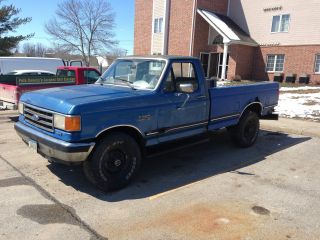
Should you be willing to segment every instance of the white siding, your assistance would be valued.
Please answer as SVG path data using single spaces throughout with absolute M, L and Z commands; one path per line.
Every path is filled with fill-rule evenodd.
M 266 1 L 258 0 L 230 0 L 229 16 L 256 41 L 260 44 L 274 45 L 305 45 L 320 44 L 320 0 L 305 0 L 307 1 L 299 0 L 270 0 Z M 290 20 L 289 31 L 286 33 L 271 33 L 272 19 L 274 15 L 279 15 L 282 14 L 290 14 Z M 264 11 L 265 8 L 281 7 L 281 10 Z
M 154 24 L 154 19 L 157 18 L 163 18 L 162 29 L 162 33 L 156 33 L 152 32 L 153 35 L 152 40 L 152 48 L 151 50 L 152 54 L 155 53 L 162 53 L 163 49 L 164 28 L 164 21 L 165 15 L 164 17 L 165 9 L 165 0 L 153 0 L 153 20 L 152 24 Z

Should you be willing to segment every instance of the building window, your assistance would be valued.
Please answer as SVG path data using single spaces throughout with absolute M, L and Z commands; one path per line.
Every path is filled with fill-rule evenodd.
M 155 18 L 154 21 L 154 33 L 162 33 L 163 31 L 163 19 L 162 17 L 160 18 Z
M 285 14 L 283 15 L 279 15 L 273 16 L 272 25 L 272 27 L 271 32 L 275 33 L 276 32 L 288 32 L 289 30 L 290 15 L 289 14 Z
M 316 55 L 315 64 L 315 73 L 320 73 L 320 54 L 318 54 Z
M 280 54 L 276 55 L 267 55 L 267 62 L 266 71 L 269 72 L 282 72 L 284 67 L 284 61 L 285 55 L 283 54 Z

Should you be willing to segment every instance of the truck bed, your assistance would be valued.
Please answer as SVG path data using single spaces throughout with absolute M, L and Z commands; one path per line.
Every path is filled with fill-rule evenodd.
M 61 82 L 45 82 L 50 79 L 57 80 L 61 79 L 54 76 L 38 76 L 10 75 L 0 75 L 0 108 L 16 109 L 19 100 L 21 95 L 26 92 L 49 88 L 67 85 L 76 84 L 76 80 L 74 78 L 70 78 L 70 81 L 68 78 L 64 78 L 69 81 L 65 83 Z M 40 81 L 35 83 L 29 82 L 34 80 Z
M 278 95 L 273 94 L 280 89 L 278 83 L 259 83 L 247 85 L 225 86 L 209 88 L 209 92 L 211 100 L 209 124 L 208 126 L 210 130 L 218 129 L 222 127 L 230 126 L 236 124 L 243 110 L 251 103 L 256 102 L 260 102 L 262 106 L 262 116 L 266 113 L 267 109 L 274 107 L 278 101 Z

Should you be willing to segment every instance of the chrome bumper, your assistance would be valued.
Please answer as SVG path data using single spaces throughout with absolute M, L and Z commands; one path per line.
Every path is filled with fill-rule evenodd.
M 28 143 L 32 141 L 36 142 L 37 146 L 37 152 L 42 155 L 43 155 L 50 160 L 56 161 L 71 162 L 81 162 L 86 160 L 91 152 L 95 144 L 94 142 L 88 143 L 71 143 L 60 140 L 47 135 L 33 129 L 25 125 L 20 122 L 17 122 L 14 127 L 17 132 L 24 142 Z

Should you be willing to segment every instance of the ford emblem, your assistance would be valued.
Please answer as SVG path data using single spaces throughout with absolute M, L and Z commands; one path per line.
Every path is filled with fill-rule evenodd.
M 35 114 L 31 117 L 33 121 L 38 121 L 39 120 L 39 116 Z

